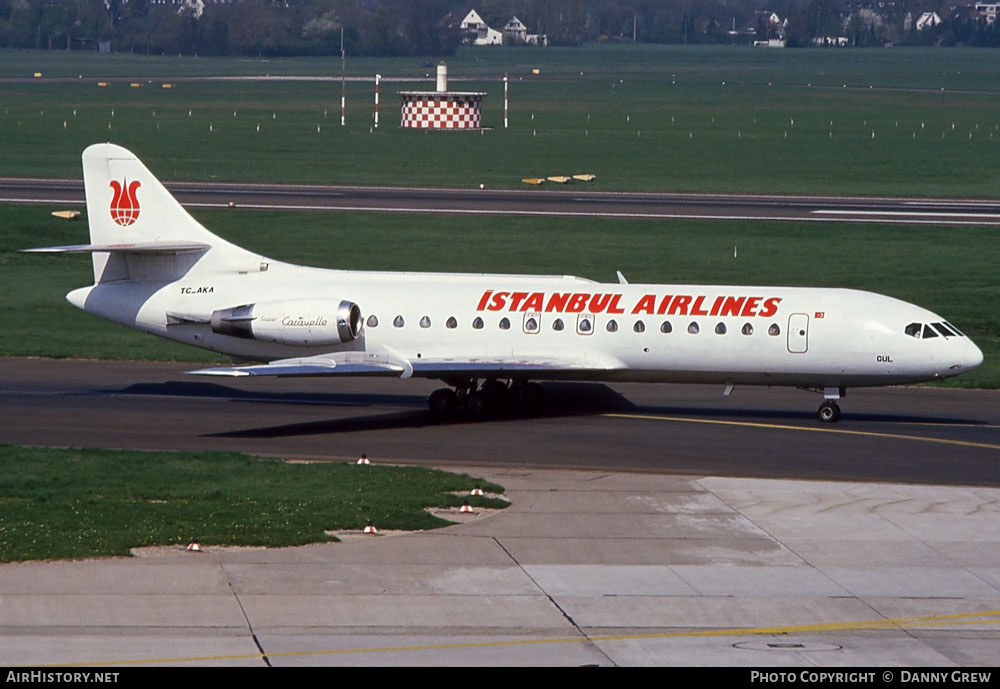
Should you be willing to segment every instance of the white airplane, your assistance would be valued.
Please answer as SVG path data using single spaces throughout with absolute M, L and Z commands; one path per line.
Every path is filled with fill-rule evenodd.
M 953 325 L 926 309 L 884 295 L 845 289 L 735 286 L 628 284 L 619 272 L 619 283 L 600 283 L 578 277 L 325 270 L 282 263 L 257 255 L 217 237 L 195 221 L 130 151 L 109 143 L 89 146 L 82 155 L 91 244 L 33 249 L 40 252 L 92 253 L 95 284 L 71 291 L 66 298 L 77 307 L 126 326 L 247 361 L 267 362 L 192 371 L 196 374 L 231 376 L 410 376 L 442 380 L 447 386 L 429 395 L 432 411 L 444 414 L 460 407 L 478 413 L 508 398 L 530 407 L 540 403 L 540 380 L 635 381 L 723 384 L 728 395 L 736 384 L 793 386 L 823 392 L 818 418 L 835 422 L 841 414 L 837 401 L 849 387 L 893 385 L 937 380 L 962 374 L 983 362 L 982 351 Z

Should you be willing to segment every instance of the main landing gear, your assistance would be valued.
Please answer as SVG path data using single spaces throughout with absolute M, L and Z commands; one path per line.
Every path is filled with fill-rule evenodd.
M 543 406 L 543 393 L 541 385 L 521 380 L 512 380 L 505 382 L 493 378 L 484 380 L 481 385 L 477 379 L 444 380 L 451 387 L 435 390 L 429 397 L 428 402 L 431 413 L 438 417 L 445 417 L 463 412 L 474 417 L 478 417 L 512 408 L 525 412 L 537 412 Z

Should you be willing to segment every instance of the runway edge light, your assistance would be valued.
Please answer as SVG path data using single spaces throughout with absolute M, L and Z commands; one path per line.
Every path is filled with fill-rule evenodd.
M 187 546 L 186 550 L 189 552 L 202 552 L 202 549 L 197 538 L 193 538 L 191 543 Z
M 373 524 L 372 520 L 368 519 L 365 527 L 362 533 L 376 535 L 378 534 L 376 527 Z
M 367 457 L 366 453 L 362 452 L 360 457 L 355 464 L 362 465 L 368 465 L 371 463 Z

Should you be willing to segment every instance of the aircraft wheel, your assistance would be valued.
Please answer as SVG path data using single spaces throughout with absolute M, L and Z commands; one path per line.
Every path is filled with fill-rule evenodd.
M 496 380 L 488 380 L 481 385 L 480 393 L 484 396 L 491 408 L 499 408 L 504 406 L 508 399 L 508 387 L 503 383 Z
M 818 412 L 818 417 L 821 421 L 831 423 L 838 421 L 841 411 L 836 402 L 830 401 L 826 401 L 820 405 Z
M 465 401 L 465 407 L 468 412 L 475 416 L 481 416 L 486 412 L 487 406 L 487 400 L 484 394 L 478 391 L 469 394 Z
M 456 394 L 451 388 L 441 388 L 430 394 L 428 402 L 429 406 L 432 413 L 437 416 L 444 416 L 453 412 L 458 407 L 458 399 Z

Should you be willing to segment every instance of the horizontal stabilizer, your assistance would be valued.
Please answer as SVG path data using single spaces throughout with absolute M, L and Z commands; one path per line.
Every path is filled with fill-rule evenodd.
M 73 245 L 45 247 L 21 250 L 26 253 L 89 253 L 98 252 L 144 254 L 171 254 L 204 252 L 211 248 L 209 244 L 185 241 L 150 241 L 149 242 Z

